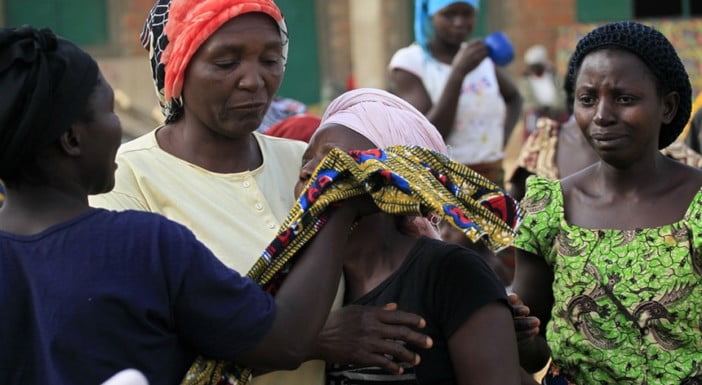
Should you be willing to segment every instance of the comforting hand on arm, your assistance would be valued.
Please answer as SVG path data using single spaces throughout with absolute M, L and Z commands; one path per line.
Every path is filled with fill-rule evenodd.
M 410 347 L 425 349 L 432 347 L 432 341 L 429 337 L 414 330 L 425 326 L 426 322 L 420 316 L 397 310 L 397 304 L 389 304 L 381 308 L 362 306 L 350 305 L 337 310 L 331 313 L 328 320 L 318 338 L 313 358 L 318 358 L 341 364 L 352 363 L 357 365 L 378 366 L 392 373 L 401 373 L 400 362 L 415 365 L 419 363 L 420 355 L 412 351 Z M 386 355 L 395 357 L 394 361 L 389 359 Z M 404 341 L 406 345 L 401 344 L 394 341 Z
M 550 319 L 550 315 L 553 304 L 553 273 L 542 257 L 517 249 L 515 279 L 513 289 L 523 301 L 523 303 L 516 297 L 509 298 L 511 302 L 517 304 L 514 320 L 514 326 L 519 336 L 519 350 L 520 364 L 526 371 L 533 373 L 543 368 L 547 363 L 550 353 L 545 337 L 545 328 Z M 539 327 L 539 335 L 535 334 L 534 327 Z M 527 316 L 529 311 L 537 320 Z M 528 308 L 524 308 L 525 303 Z

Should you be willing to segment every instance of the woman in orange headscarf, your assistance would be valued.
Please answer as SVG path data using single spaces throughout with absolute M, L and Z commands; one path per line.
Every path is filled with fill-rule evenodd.
M 186 225 L 228 266 L 246 273 L 273 238 L 294 202 L 293 187 L 297 179 L 304 143 L 266 136 L 256 132 L 281 83 L 286 61 L 288 43 L 287 30 L 280 11 L 273 0 L 158 0 L 147 19 L 142 41 L 149 51 L 155 83 L 165 117 L 165 124 L 121 147 L 117 156 L 116 184 L 113 192 L 92 198 L 93 205 L 115 209 L 134 209 L 155 212 Z M 377 345 L 420 323 L 420 317 L 395 311 L 363 308 L 351 314 L 345 309 L 340 316 L 353 331 L 337 331 L 343 339 L 356 338 L 364 332 L 362 320 L 371 320 L 370 330 L 379 331 L 365 340 Z M 256 379 L 257 383 L 276 383 L 322 384 L 324 363 L 312 361 L 294 372 L 274 372 Z M 414 362 L 415 354 L 404 346 L 392 344 L 392 350 L 379 349 L 344 360 L 353 361 L 384 358 L 384 353 L 400 356 L 399 361 Z M 409 345 L 427 346 L 425 336 L 411 331 L 405 335 Z M 385 360 L 384 368 L 399 371 L 399 363 Z

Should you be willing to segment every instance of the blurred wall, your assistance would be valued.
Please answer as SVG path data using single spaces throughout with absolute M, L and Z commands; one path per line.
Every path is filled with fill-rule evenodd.
M 291 62 L 286 74 L 283 88 L 284 96 L 301 99 L 312 106 L 313 112 L 320 112 L 328 101 L 349 88 L 365 86 L 386 87 L 387 76 L 386 67 L 393 53 L 414 40 L 412 31 L 414 0 L 278 0 L 288 20 L 291 37 Z M 98 59 L 108 80 L 118 89 L 124 91 L 127 111 L 136 122 L 125 125 L 125 129 L 137 133 L 147 130 L 160 120 L 146 55 L 139 42 L 139 35 L 148 12 L 153 4 L 153 0 L 0 0 L 0 24 L 8 25 L 8 7 L 26 7 L 26 15 L 36 15 L 43 11 L 43 17 L 52 17 L 49 5 L 62 12 L 72 7 L 80 9 L 80 4 L 89 1 L 92 7 L 99 2 L 106 10 L 105 21 L 108 40 L 102 44 L 83 46 Z M 555 62 L 560 28 L 578 24 L 578 11 L 597 9 L 600 16 L 615 12 L 611 5 L 620 0 L 598 0 L 596 8 L 592 0 L 482 0 L 479 36 L 495 31 L 505 31 L 515 46 L 515 61 L 506 68 L 516 79 L 524 69 L 522 58 L 526 49 L 534 43 L 544 44 Z M 85 26 L 96 21 L 78 12 L 74 17 L 65 18 L 63 26 Z M 24 20 L 13 20 L 18 24 Z

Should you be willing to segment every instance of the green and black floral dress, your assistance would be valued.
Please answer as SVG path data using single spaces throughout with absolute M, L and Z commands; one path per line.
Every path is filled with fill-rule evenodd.
M 526 214 L 514 243 L 517 248 L 543 257 L 554 272 L 554 304 L 547 330 L 547 337 L 555 366 L 545 383 L 606 384 L 702 384 L 702 190 L 695 195 L 683 219 L 675 223 L 659 227 L 632 230 L 588 229 L 567 224 L 564 214 L 564 201 L 560 182 L 531 176 L 527 183 L 527 194 L 522 203 Z

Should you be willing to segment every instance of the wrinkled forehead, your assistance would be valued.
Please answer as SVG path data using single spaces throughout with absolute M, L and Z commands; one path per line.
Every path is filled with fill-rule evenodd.
M 575 83 L 579 83 L 584 68 L 587 67 L 589 74 L 597 74 L 598 71 L 610 71 L 615 68 L 621 69 L 622 74 L 630 76 L 645 76 L 645 80 L 649 80 L 656 84 L 660 81 L 644 60 L 635 53 L 621 47 L 613 46 L 606 46 L 593 50 L 585 55 L 577 68 Z

